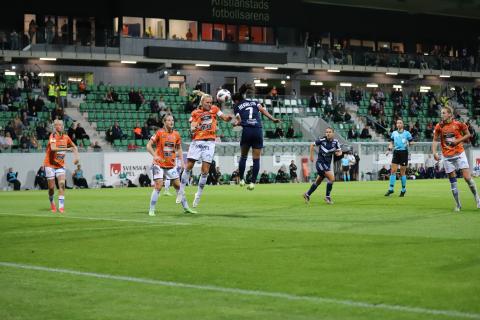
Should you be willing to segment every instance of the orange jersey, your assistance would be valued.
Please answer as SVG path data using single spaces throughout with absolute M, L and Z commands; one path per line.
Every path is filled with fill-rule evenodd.
M 193 140 L 215 140 L 216 138 L 217 120 L 217 116 L 222 114 L 220 109 L 216 106 L 212 104 L 210 111 L 204 111 L 200 108 L 193 111 L 191 115 L 190 122 L 197 124 L 197 129 L 193 133 Z
M 176 151 L 177 147 L 181 145 L 181 138 L 178 131 L 174 130 L 170 133 L 165 130 L 161 129 L 156 132 L 156 134 L 151 137 L 150 141 L 156 145 L 156 155 L 161 159 L 158 161 L 154 160 L 154 164 L 156 164 L 163 168 L 172 168 L 176 166 L 175 160 L 176 158 Z
M 435 134 L 441 137 L 442 154 L 447 157 L 450 157 L 464 152 L 463 143 L 458 144 L 455 146 L 451 146 L 449 143 L 455 139 L 459 139 L 468 131 L 468 127 L 463 123 L 453 119 L 450 123 L 444 123 L 443 121 L 439 123 L 435 126 Z
M 44 162 L 44 166 L 53 168 L 57 169 L 59 168 L 63 168 L 65 164 L 64 165 L 65 156 L 67 151 L 51 151 L 51 143 L 55 143 L 56 147 L 63 148 L 69 147 L 73 146 L 73 142 L 68 135 L 64 133 L 65 134 L 52 133 L 49 138 L 49 142 L 46 149 L 46 154 Z

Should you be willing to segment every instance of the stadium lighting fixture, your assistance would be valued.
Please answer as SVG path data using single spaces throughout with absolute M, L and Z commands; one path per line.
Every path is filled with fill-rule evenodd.
M 404 84 L 404 80 L 401 80 L 401 83 Z
M 278 70 L 278 67 L 268 66 L 263 68 L 266 70 Z
M 428 56 L 430 54 L 428 53 L 424 53 L 425 56 Z
M 288 81 L 290 79 L 290 75 L 287 75 L 286 78 Z
M 4 75 L 5 74 L 7 76 L 15 76 L 16 74 L 16 72 L 12 71 L 5 71 Z
M 374 83 L 369 83 L 365 86 L 371 88 L 377 88 L 378 86 L 378 84 Z
M 341 71 L 337 69 L 330 69 L 326 71 L 329 72 L 333 72 L 337 73 Z
M 44 57 L 40 58 L 40 60 L 45 61 L 54 61 L 58 60 L 55 58 L 47 57 Z
M 281 83 L 283 85 L 287 82 L 284 80 L 282 80 Z
M 450 87 L 450 91 L 455 91 L 455 87 Z
M 352 85 L 352 83 L 348 83 L 342 82 L 340 84 L 341 87 L 351 87 Z
M 12 65 L 12 70 L 15 70 L 16 68 L 16 66 L 14 65 Z
M 402 85 L 393 85 L 393 88 L 396 89 L 402 89 Z
M 253 83 L 254 81 L 254 85 L 255 84 L 261 83 L 261 80 L 259 79 L 254 79 Z
M 420 90 L 429 90 L 432 88 L 429 86 L 420 86 Z
M 442 74 L 438 77 L 443 78 L 450 78 L 450 75 Z
M 136 61 L 126 60 L 122 60 L 121 63 L 124 64 L 135 64 L 138 62 Z
M 323 84 L 323 82 L 317 81 L 312 81 L 311 80 L 310 85 L 315 86 L 322 86 Z
M 210 67 L 210 64 L 203 64 L 199 63 L 194 65 L 197 67 Z
M 43 72 L 38 74 L 40 75 L 38 76 L 43 77 L 54 77 L 55 75 L 55 73 L 51 72 Z
M 394 72 L 386 72 L 386 75 L 398 75 L 398 73 Z
M 71 82 L 81 82 L 82 80 L 82 78 L 74 77 L 68 77 L 68 81 Z
M 268 87 L 268 84 L 266 83 L 255 83 L 255 86 L 258 87 Z

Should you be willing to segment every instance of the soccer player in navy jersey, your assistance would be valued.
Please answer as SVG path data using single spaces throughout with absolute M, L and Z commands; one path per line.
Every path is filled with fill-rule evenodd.
M 310 161 L 314 162 L 314 151 L 315 147 L 319 147 L 318 156 L 316 163 L 317 177 L 307 192 L 303 196 L 307 204 L 310 200 L 310 196 L 317 188 L 320 185 L 324 178 L 327 178 L 326 195 L 325 200 L 327 204 L 333 204 L 331 197 L 331 192 L 335 178 L 331 166 L 332 158 L 334 154 L 337 156 L 341 156 L 342 152 L 340 144 L 338 140 L 334 138 L 334 129 L 330 128 L 326 129 L 324 137 L 316 140 L 315 142 L 310 145 Z
M 261 151 L 263 147 L 263 135 L 261 117 L 262 114 L 275 123 L 279 123 L 280 120 L 273 117 L 261 104 L 256 101 L 246 98 L 246 94 L 254 94 L 254 87 L 249 84 L 245 84 L 240 87 L 239 92 L 233 95 L 232 99 L 234 103 L 234 113 L 236 117 L 236 122 L 233 126 L 242 126 L 243 129 L 240 143 L 241 151 L 241 157 L 239 163 L 240 186 L 245 186 L 244 176 L 249 150 L 252 149 L 253 166 L 252 175 L 252 179 L 247 189 L 252 190 L 254 189 L 256 181 L 260 168 L 260 161 Z

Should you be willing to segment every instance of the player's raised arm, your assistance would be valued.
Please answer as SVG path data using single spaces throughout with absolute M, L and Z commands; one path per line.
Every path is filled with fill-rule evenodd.
M 77 146 L 70 140 L 70 147 L 66 149 L 68 149 L 73 152 L 74 159 L 73 162 L 74 164 L 78 164 L 79 162 L 79 154 Z
M 312 143 L 310 146 L 310 161 L 313 162 L 314 160 L 314 155 L 315 143 Z
M 275 118 L 260 104 L 258 104 L 258 107 L 259 111 L 269 119 L 275 123 L 279 123 L 280 121 L 280 119 Z

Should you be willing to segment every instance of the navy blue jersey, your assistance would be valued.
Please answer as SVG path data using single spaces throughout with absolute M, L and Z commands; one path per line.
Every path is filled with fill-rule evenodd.
M 332 158 L 333 154 L 337 151 L 342 149 L 341 148 L 339 141 L 336 139 L 329 140 L 325 137 L 318 139 L 315 141 L 315 145 L 320 147 L 319 148 L 317 162 L 321 162 L 321 163 L 330 165 Z
M 249 99 L 245 99 L 240 102 L 234 106 L 234 114 L 240 116 L 241 122 L 241 127 L 256 127 L 260 128 L 262 127 L 260 111 L 259 110 L 259 106 L 258 102 Z

